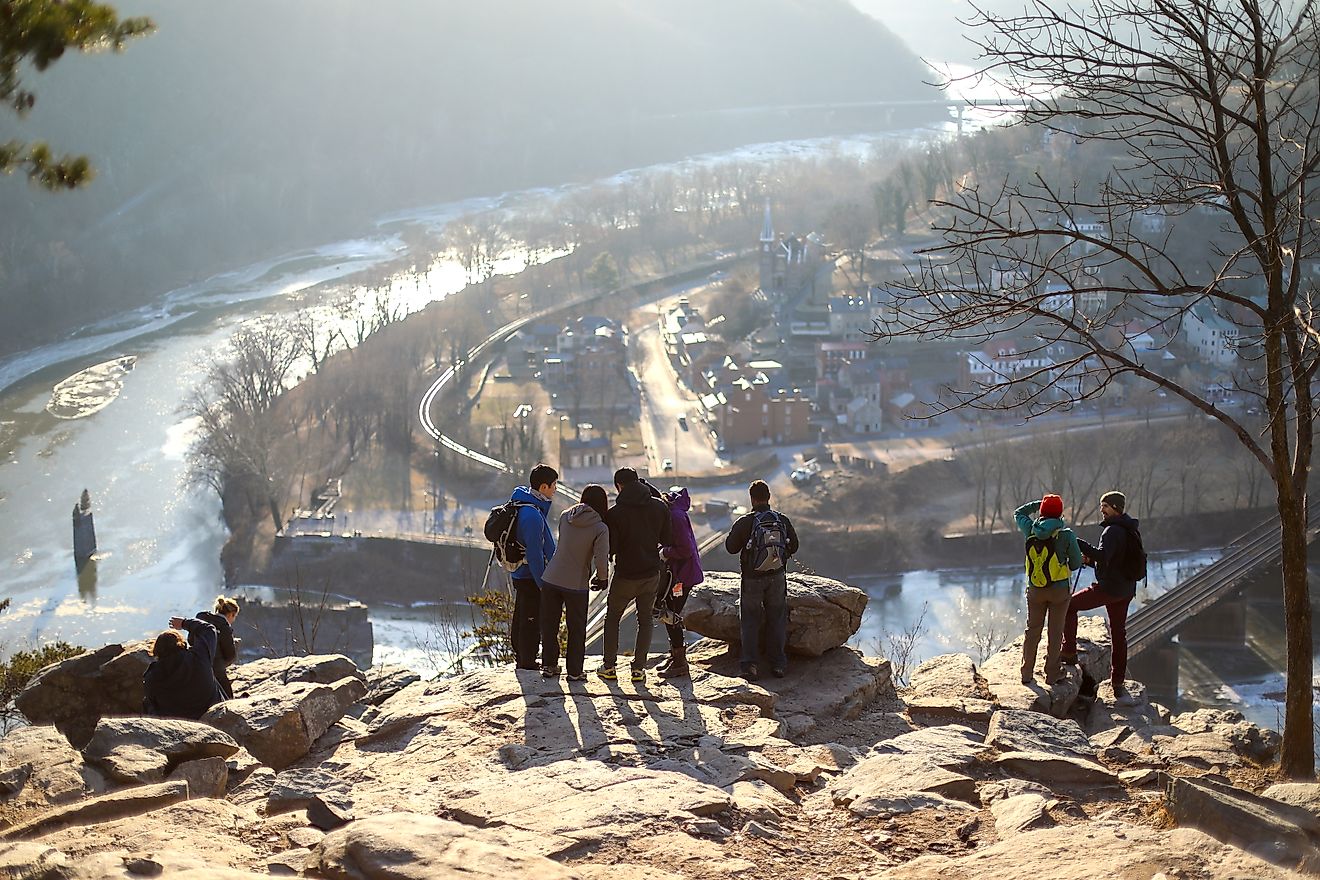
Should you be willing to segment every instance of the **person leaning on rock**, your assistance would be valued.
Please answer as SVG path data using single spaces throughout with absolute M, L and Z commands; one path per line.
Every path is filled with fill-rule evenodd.
M 157 636 L 150 652 L 154 659 L 143 674 L 144 697 L 143 710 L 148 715 L 198 720 L 212 706 L 224 699 L 213 672 L 213 662 L 217 647 L 217 632 L 215 627 L 201 620 L 172 617 L 169 621 L 170 628 Z M 187 641 L 177 630 L 185 630 L 188 634 Z
M 1061 646 L 1071 593 L 1070 573 L 1083 567 L 1083 558 L 1076 535 L 1064 524 L 1062 498 L 1054 494 L 1046 494 L 1041 501 L 1028 502 L 1015 510 L 1015 520 L 1026 541 L 1026 587 L 1027 621 L 1022 652 L 1021 680 L 1024 685 L 1033 683 L 1037 650 L 1043 624 L 1048 616 L 1046 660 L 1044 670 L 1046 683 L 1054 684 L 1062 677 Z
M 616 503 L 607 513 L 611 557 L 614 563 L 607 600 L 602 667 L 597 671 L 600 677 L 608 681 L 617 680 L 616 666 L 621 618 L 630 603 L 636 607 L 637 630 L 631 678 L 635 682 L 644 681 L 652 628 L 652 611 L 663 565 L 659 551 L 659 546 L 672 544 L 670 510 L 660 498 L 660 493 L 641 479 L 633 468 L 624 467 L 615 471 Z
M 788 561 L 799 549 L 799 540 L 790 520 L 770 507 L 771 492 L 767 483 L 758 479 L 749 485 L 749 494 L 752 510 L 734 522 L 725 543 L 727 552 L 739 555 L 741 575 L 740 599 L 741 673 L 748 681 L 759 678 L 760 653 L 765 651 L 775 677 L 784 677 L 787 665 L 786 653 L 788 614 L 786 573 Z
M 1133 701 L 1125 687 L 1127 656 L 1126 622 L 1129 606 L 1136 593 L 1136 582 L 1126 570 L 1132 555 L 1143 553 L 1137 521 L 1125 513 L 1126 498 L 1122 492 L 1110 491 L 1101 496 L 1100 511 L 1103 517 L 1103 526 L 1099 544 L 1094 546 L 1083 540 L 1079 540 L 1085 563 L 1095 567 L 1096 583 L 1072 596 L 1066 617 L 1062 654 L 1065 662 L 1077 663 L 1078 612 L 1104 607 L 1110 623 L 1112 647 L 1111 681 L 1116 700 L 1125 706 Z
M 217 649 L 213 659 L 213 671 L 224 699 L 228 700 L 234 697 L 232 686 L 227 674 L 227 668 L 236 661 L 236 642 L 232 628 L 239 611 L 237 600 L 220 595 L 215 601 L 214 610 L 199 612 L 195 618 L 215 626 L 217 633 Z

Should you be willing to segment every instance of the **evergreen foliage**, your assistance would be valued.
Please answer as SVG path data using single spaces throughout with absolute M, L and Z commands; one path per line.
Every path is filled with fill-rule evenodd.
M 119 51 L 127 40 L 150 32 L 155 26 L 146 18 L 119 18 L 114 7 L 89 0 L 1 0 L 0 5 L 0 99 L 21 117 L 35 106 L 36 94 L 24 85 L 21 74 L 26 64 L 39 73 L 57 61 L 71 48 L 86 52 L 108 49 Z M 0 144 L 0 172 L 8 174 L 23 167 L 31 180 L 48 190 L 74 189 L 90 181 L 94 172 L 87 157 L 69 154 L 58 156 L 47 143 L 10 140 Z

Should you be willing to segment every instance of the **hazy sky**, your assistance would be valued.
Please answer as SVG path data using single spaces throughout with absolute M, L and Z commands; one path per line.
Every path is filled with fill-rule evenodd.
M 975 50 L 962 36 L 967 30 L 959 23 L 958 18 L 969 19 L 973 13 L 969 0 L 926 0 L 914 3 L 910 0 L 850 0 L 857 8 L 879 20 L 906 42 L 917 54 L 929 61 L 950 61 L 968 63 L 974 56 Z

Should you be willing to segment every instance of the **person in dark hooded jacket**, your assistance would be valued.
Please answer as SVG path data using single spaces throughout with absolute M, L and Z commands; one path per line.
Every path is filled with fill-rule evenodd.
M 1096 583 L 1072 596 L 1066 617 L 1062 653 L 1063 662 L 1076 663 L 1077 657 L 1078 613 L 1102 607 L 1106 609 L 1110 625 L 1112 644 L 1111 681 L 1116 700 L 1122 705 L 1132 701 L 1125 687 L 1127 656 L 1126 624 L 1129 605 L 1136 595 L 1136 582 L 1123 574 L 1129 555 L 1139 549 L 1138 521 L 1124 513 L 1126 499 L 1123 493 L 1111 490 L 1101 497 L 1101 511 L 1104 521 L 1099 544 L 1094 546 L 1083 540 L 1078 541 L 1086 563 L 1095 567 Z
M 217 629 L 217 649 L 213 659 L 213 672 L 224 699 L 233 699 L 233 690 L 226 669 L 236 661 L 236 641 L 233 634 L 233 624 L 240 608 L 236 600 L 221 595 L 215 600 L 214 611 L 203 611 L 196 614 L 197 619 L 209 623 Z
M 656 490 L 641 479 L 633 468 L 625 467 L 617 470 L 613 476 L 618 499 L 606 515 L 613 568 L 607 599 L 607 609 L 603 639 L 603 662 L 597 674 L 607 681 L 618 680 L 615 665 L 617 660 L 620 622 L 629 603 L 636 605 L 637 633 L 630 680 L 637 682 L 644 681 L 651 634 L 652 611 L 663 565 L 659 552 L 659 546 L 672 544 L 670 512 Z
M 144 694 L 144 712 L 148 715 L 199 720 L 210 707 L 224 700 L 211 666 L 217 649 L 217 632 L 213 625 L 199 620 L 174 617 L 168 622 L 171 629 L 161 633 L 156 639 L 151 650 L 154 659 L 143 675 Z M 188 634 L 187 642 L 177 630 L 185 630 Z
M 704 581 L 699 549 L 689 517 L 691 501 L 688 491 L 680 487 L 672 487 L 663 497 L 670 511 L 672 543 L 660 548 L 660 556 L 666 562 L 668 578 L 662 578 L 661 588 L 656 597 L 656 608 L 666 628 L 670 647 L 670 656 L 659 668 L 661 676 L 667 678 L 687 678 L 689 673 L 681 612 L 693 588 Z

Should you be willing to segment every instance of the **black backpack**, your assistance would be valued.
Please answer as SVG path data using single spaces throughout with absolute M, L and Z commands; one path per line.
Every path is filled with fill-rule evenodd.
M 1125 580 L 1140 581 L 1147 578 L 1147 556 L 1139 530 L 1135 528 L 1126 528 L 1129 540 L 1125 557 L 1119 569 Z
M 510 501 L 491 509 L 484 526 L 484 537 L 493 544 L 492 557 L 506 570 L 512 573 L 526 562 L 526 548 L 517 535 L 518 512 L 520 508 L 529 507 L 536 508 L 534 504 Z
M 758 574 L 770 574 L 784 569 L 787 561 L 787 532 L 782 519 L 774 510 L 757 513 L 753 518 L 751 532 L 746 547 L 748 552 L 751 572 Z

